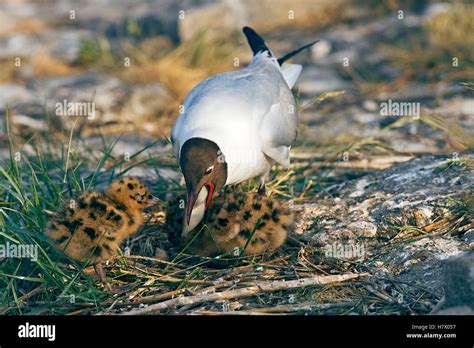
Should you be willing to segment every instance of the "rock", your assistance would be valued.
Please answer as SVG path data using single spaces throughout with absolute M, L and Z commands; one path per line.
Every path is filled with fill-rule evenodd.
M 264 34 L 273 30 L 280 30 L 285 27 L 313 27 L 313 23 L 317 23 L 327 20 L 327 12 L 333 12 L 342 13 L 346 6 L 339 2 L 325 2 L 317 1 L 311 2 L 287 0 L 281 0 L 277 1 L 269 0 L 261 0 L 257 2 L 252 0 L 241 0 L 237 1 L 229 0 L 222 0 L 220 1 L 210 1 L 204 6 L 194 7 L 188 10 L 184 5 L 185 14 L 185 18 L 178 21 L 179 33 L 182 40 L 189 40 L 194 34 L 204 30 L 210 30 L 227 35 L 235 31 L 240 31 L 243 26 L 247 25 L 255 28 Z
M 12 58 L 16 57 L 25 58 L 23 57 L 32 58 L 39 55 L 52 56 L 68 63 L 73 63 L 78 59 L 81 47 L 81 41 L 86 39 L 91 40 L 94 36 L 89 30 L 65 29 L 58 28 L 57 30 L 48 29 L 38 33 L 32 34 L 22 33 L 18 33 L 0 40 L 0 58 Z M 22 69 L 27 65 L 22 64 Z
M 363 195 L 365 191 L 363 190 L 372 183 L 365 178 L 361 178 L 356 184 L 355 187 L 355 191 L 349 194 L 349 197 L 358 197 Z
M 330 41 L 323 39 L 322 39 L 314 45 L 311 49 L 311 57 L 313 62 L 316 63 L 328 56 L 328 55 L 331 51 L 332 46 L 331 45 Z
M 413 82 L 405 86 L 401 89 L 395 92 L 387 92 L 383 91 L 377 94 L 377 99 L 385 101 L 389 99 L 403 101 L 405 102 L 410 101 L 418 102 L 421 100 L 435 98 L 438 93 L 440 86 L 435 86 L 428 84 L 422 84 L 417 82 Z M 446 97 L 466 92 L 464 87 L 460 85 L 449 85 L 443 87 L 443 95 Z
M 0 110 L 4 110 L 7 106 L 11 108 L 15 108 L 18 104 L 35 102 L 35 99 L 33 93 L 25 87 L 21 85 L 11 84 L 0 84 Z
M 360 55 L 356 47 L 351 47 L 346 49 L 337 51 L 333 53 L 329 56 L 327 57 L 327 61 L 331 63 L 340 67 L 341 67 L 345 66 L 342 64 L 348 64 L 349 67 L 353 62 L 361 60 Z
M 363 105 L 364 109 L 368 110 L 366 111 L 376 112 L 380 113 L 380 109 L 379 104 L 378 104 L 373 100 L 364 100 Z
M 44 49 L 41 41 L 40 41 L 32 35 L 26 34 L 16 34 L 13 36 L 5 38 L 7 39 L 0 40 L 0 59 L 3 59 L 17 57 L 23 58 L 24 57 L 30 57 L 39 53 Z
M 102 122 L 112 121 L 117 121 L 117 114 L 129 93 L 129 88 L 126 83 L 116 78 L 92 72 L 77 75 L 45 80 L 38 80 L 34 82 L 33 87 L 36 93 L 46 100 L 48 109 L 53 115 L 60 116 L 56 111 L 56 107 L 58 103 L 76 103 L 85 103 L 94 108 L 94 115 L 88 119 L 100 120 Z
M 441 297 L 443 292 L 443 281 L 442 277 L 445 260 L 451 256 L 461 254 L 465 246 L 461 241 L 451 238 L 435 237 L 437 238 L 423 238 L 413 243 L 408 241 L 406 246 L 401 245 L 381 254 L 378 258 L 385 261 L 384 270 L 398 280 L 409 284 L 416 285 L 429 289 L 434 293 Z
M 334 251 L 335 247 L 363 246 L 366 252 L 362 260 L 370 254 L 372 260 L 379 261 L 375 266 L 380 272 L 389 274 L 399 281 L 428 288 L 440 297 L 443 293 L 443 281 L 442 277 L 445 261 L 449 258 L 460 254 L 469 247 L 463 238 L 440 236 L 430 236 L 423 239 L 421 233 L 416 239 L 406 238 L 408 231 L 404 227 L 416 226 L 421 227 L 451 216 L 452 201 L 448 197 L 459 199 L 471 191 L 474 180 L 474 173 L 468 169 L 454 166 L 448 169 L 446 161 L 450 156 L 424 156 L 395 164 L 386 169 L 367 174 L 359 179 L 349 180 L 331 187 L 315 198 L 317 202 L 298 206 L 299 220 L 294 230 L 298 237 L 321 249 L 324 255 L 326 248 Z M 444 178 L 444 184 L 440 184 L 435 178 Z M 472 153 L 465 155 L 473 157 Z
M 51 23 L 56 27 L 55 33 L 61 33 L 60 27 L 74 28 L 79 30 L 86 29 L 94 33 L 94 37 L 106 37 L 112 47 L 120 47 L 120 42 L 123 38 L 138 40 L 164 34 L 177 44 L 179 40 L 178 33 L 178 11 L 213 2 L 215 0 L 186 0 L 178 1 L 172 0 L 146 1 L 139 3 L 133 0 L 105 0 L 101 1 L 89 0 L 65 0 L 60 2 L 44 1 L 40 2 L 22 1 L 20 6 L 12 4 L 6 6 L 5 12 L 8 16 L 9 21 L 3 21 L 0 12 L 0 34 L 7 32 L 17 20 L 32 17 L 41 18 L 44 22 Z M 58 39 L 66 41 L 61 45 L 64 49 L 57 52 L 70 51 L 64 56 L 67 61 L 75 55 L 75 49 L 69 51 L 66 44 L 67 40 L 75 45 L 76 37 L 68 36 Z M 74 19 L 69 11 L 74 11 Z
M 9 12 L 3 9 L 1 10 L 0 11 L 0 36 L 6 35 L 10 34 L 11 31 L 14 27 L 15 23 L 14 19 Z
M 56 127 L 69 128 L 73 118 L 68 117 L 58 107 L 62 105 L 68 105 L 75 103 L 83 105 L 86 115 L 81 112 L 77 115 L 87 116 L 87 124 L 94 127 L 108 123 L 110 128 L 117 127 L 118 131 L 122 133 L 125 127 L 117 122 L 131 121 L 138 125 L 138 120 L 147 117 L 150 121 L 161 112 L 167 110 L 171 97 L 167 89 L 158 83 L 132 86 L 119 79 L 103 73 L 87 72 L 77 75 L 33 81 L 27 87 L 12 84 L 0 85 L 0 110 L 5 110 L 7 104 L 14 114 L 22 115 L 33 118 L 40 122 L 44 120 L 46 110 L 52 118 Z M 90 126 L 85 134 L 95 134 Z M 38 129 L 39 124 L 32 124 L 32 128 Z M 145 122 L 139 125 L 145 127 Z M 28 122 L 23 126 L 28 127 Z
M 421 227 L 428 225 L 432 222 L 431 218 L 434 214 L 432 210 L 428 207 L 420 207 L 415 209 L 414 208 L 413 214 L 415 219 L 416 225 L 416 226 Z
M 132 117 L 155 116 L 169 104 L 171 100 L 171 96 L 167 89 L 162 85 L 158 83 L 153 84 L 134 86 L 130 97 L 125 104 L 122 110 L 122 112 Z
M 432 3 L 427 5 L 423 13 L 423 21 L 426 21 L 438 15 L 447 12 L 451 7 L 452 9 L 452 4 L 446 3 Z
M 433 314 L 438 315 L 474 315 L 474 310 L 467 306 L 460 306 L 456 307 L 451 307 L 434 312 Z
M 86 40 L 90 40 L 93 36 L 89 31 L 83 30 L 66 30 L 55 33 L 54 45 L 51 51 L 52 56 L 53 56 L 69 63 L 73 63 L 78 60 L 81 47 L 81 41 Z
M 44 120 L 39 120 L 23 115 L 19 115 L 15 114 L 17 115 L 13 115 L 11 120 L 14 125 L 22 127 L 21 126 L 29 128 L 33 130 L 46 130 L 47 126 L 46 121 Z
M 397 233 L 392 226 L 412 226 L 416 224 L 416 214 L 421 223 L 428 222 L 435 217 L 439 218 L 450 213 L 447 208 L 452 204 L 446 197 L 459 197 L 470 192 L 474 178 L 474 174 L 467 169 L 458 166 L 447 169 L 446 156 L 425 156 L 396 164 L 387 169 L 369 174 L 360 179 L 345 182 L 322 193 L 316 204 L 307 204 L 302 207 L 302 226 L 309 226 L 318 227 L 318 234 L 324 233 L 340 229 L 344 229 L 352 223 L 357 223 L 361 221 L 369 221 L 375 225 L 379 236 L 385 238 L 391 238 Z M 445 184 L 440 185 L 436 179 L 441 177 L 445 179 Z M 317 225 L 303 222 L 307 219 L 317 221 Z M 334 221 L 330 225 L 327 221 Z M 451 181 L 456 178 L 457 182 Z
M 405 260 L 412 259 L 414 254 L 419 254 L 430 253 L 433 258 L 437 260 L 443 261 L 449 258 L 457 255 L 461 253 L 463 248 L 463 244 L 457 239 L 453 239 L 440 237 L 438 238 L 423 238 L 416 241 L 405 246 L 401 255 Z
M 377 226 L 374 224 L 370 222 L 366 221 L 357 221 L 349 224 L 348 227 L 354 234 L 360 237 L 364 237 L 371 238 L 375 237 L 377 234 Z
M 467 244 L 468 242 L 469 247 L 474 249 L 474 229 L 470 229 L 465 233 L 463 237 L 466 242 Z
M 341 78 L 335 71 L 324 68 L 313 67 L 309 67 L 305 69 L 304 74 L 298 79 L 297 86 L 302 94 L 310 95 L 310 96 L 314 97 L 324 92 L 339 90 L 343 90 L 349 86 Z
M 375 267 L 379 268 L 383 266 L 384 266 L 384 262 L 382 261 L 375 261 L 374 264 Z
M 434 112 L 442 114 L 457 115 L 461 114 L 462 115 L 470 116 L 472 118 L 474 115 L 474 98 L 455 97 L 451 99 L 441 101 L 440 105 L 433 109 Z
M 308 126 L 301 129 L 301 136 L 310 139 L 317 139 L 317 142 L 322 144 L 333 143 L 335 138 L 344 137 L 356 138 L 375 137 L 379 134 L 380 130 L 379 122 L 380 116 L 374 113 L 369 113 L 360 107 L 353 105 L 347 105 L 343 107 L 333 107 L 328 111 L 321 113 L 319 105 L 317 110 L 307 110 L 299 115 L 302 124 Z M 339 103 L 344 104 L 344 97 L 333 98 L 338 102 L 327 102 L 332 104 Z M 347 95 L 351 93 L 351 89 L 345 89 Z M 313 99 L 316 95 L 311 95 Z M 306 101 L 302 101 L 303 105 Z
M 446 260 L 444 276 L 445 302 L 445 307 L 453 306 L 468 306 L 472 309 L 474 309 L 474 251 L 471 250 Z
M 191 39 L 194 34 L 201 32 L 204 30 L 209 31 L 207 30 L 223 33 L 229 33 L 241 29 L 246 23 L 246 8 L 242 1 L 223 1 L 200 7 L 193 8 L 184 12 L 184 17 L 178 21 L 179 36 L 184 41 Z

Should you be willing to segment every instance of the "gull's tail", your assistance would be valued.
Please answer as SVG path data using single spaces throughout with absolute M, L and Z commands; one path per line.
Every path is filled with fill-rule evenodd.
M 288 53 L 282 57 L 277 59 L 278 62 L 280 66 L 287 60 L 298 54 L 300 52 L 307 48 L 309 48 L 318 42 L 320 41 L 318 40 L 316 40 L 312 42 L 299 48 L 292 51 Z
M 320 40 L 315 41 L 310 43 L 292 51 L 286 54 L 283 57 L 275 59 L 282 68 L 282 73 L 284 77 L 290 88 L 294 85 L 302 69 L 301 65 L 293 64 L 287 64 L 283 65 L 283 63 L 305 49 L 311 47 Z M 263 52 L 268 52 L 269 57 L 275 58 L 274 54 L 267 45 L 261 36 L 255 32 L 252 28 L 248 27 L 244 27 L 243 32 L 245 35 L 254 55 Z
M 243 27 L 243 32 L 245 35 L 254 55 L 255 55 L 262 52 L 268 52 L 268 53 L 270 57 L 274 57 L 272 52 L 266 44 L 262 37 L 253 30 L 252 28 L 248 27 Z

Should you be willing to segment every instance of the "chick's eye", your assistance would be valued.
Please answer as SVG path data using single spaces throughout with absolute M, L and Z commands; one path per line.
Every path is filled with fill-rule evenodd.
M 214 167 L 213 165 L 209 167 L 208 167 L 205 172 L 205 174 L 209 174 L 213 171 Z

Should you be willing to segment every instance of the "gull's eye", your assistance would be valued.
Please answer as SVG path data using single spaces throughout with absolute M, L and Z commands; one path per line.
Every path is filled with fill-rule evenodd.
M 214 169 L 214 165 L 212 165 L 206 169 L 205 173 L 206 175 L 210 174 L 213 170 Z

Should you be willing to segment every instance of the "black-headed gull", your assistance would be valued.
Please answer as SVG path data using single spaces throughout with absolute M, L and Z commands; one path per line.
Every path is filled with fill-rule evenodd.
M 252 61 L 246 68 L 213 76 L 196 85 L 185 99 L 181 112 L 172 129 L 171 136 L 174 151 L 185 179 L 187 192 L 187 210 L 183 228 L 184 236 L 193 229 L 202 219 L 215 191 L 226 185 L 238 183 L 254 177 L 260 177 L 260 191 L 264 192 L 266 178 L 274 161 L 288 167 L 290 148 L 296 137 L 297 131 L 297 113 L 296 102 L 291 90 L 302 70 L 301 65 L 283 63 L 302 50 L 313 45 L 316 41 L 291 52 L 281 58 L 277 59 L 261 37 L 252 28 L 244 27 L 243 31 L 254 54 Z

